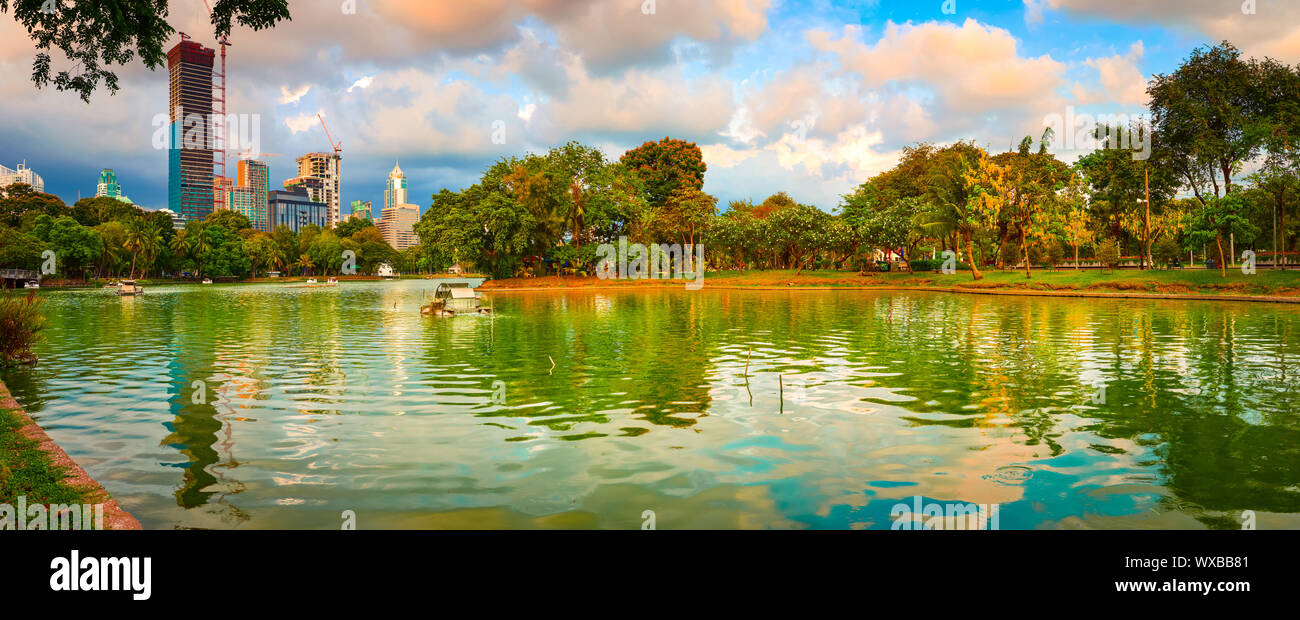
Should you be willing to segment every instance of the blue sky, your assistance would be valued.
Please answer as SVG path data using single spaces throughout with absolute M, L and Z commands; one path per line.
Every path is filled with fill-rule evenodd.
M 1193 47 L 1227 38 L 1252 55 L 1269 55 L 1292 64 L 1300 61 L 1300 3 L 1271 0 L 1243 3 L 1237 0 L 922 0 L 656 0 L 651 14 L 644 0 L 507 0 L 445 1 L 362 0 L 350 15 L 331 2 L 290 1 L 293 20 L 266 32 L 237 29 L 232 35 L 229 112 L 258 118 L 260 151 L 268 154 L 274 187 L 294 174 L 293 157 L 330 147 L 314 115 L 321 113 L 344 150 L 343 200 L 383 201 L 384 177 L 398 159 L 410 182 L 410 199 L 425 209 L 433 192 L 467 186 L 494 160 L 576 140 L 601 147 L 612 159 L 639 143 L 668 135 L 700 143 L 709 166 L 705 188 L 724 204 L 733 199 L 761 200 L 776 190 L 831 211 L 849 189 L 891 166 L 905 144 L 973 139 L 996 150 L 1040 132 L 1049 114 L 1138 114 L 1145 108 L 1144 83 L 1153 74 L 1173 71 Z M 11 167 L 25 159 L 67 203 L 94 192 L 99 168 L 114 167 L 126 193 L 148 209 L 166 206 L 166 153 L 150 146 L 153 117 L 166 112 L 166 73 L 133 65 L 120 69 L 121 92 L 96 94 L 89 105 L 70 94 L 35 90 L 28 78 L 34 49 L 10 16 L 0 16 L 0 163 Z M 208 45 L 211 32 L 198 1 L 172 3 L 172 24 Z M 492 142 L 496 126 L 505 128 L 504 144 Z M 1058 154 L 1069 162 L 1077 153 L 1064 148 Z

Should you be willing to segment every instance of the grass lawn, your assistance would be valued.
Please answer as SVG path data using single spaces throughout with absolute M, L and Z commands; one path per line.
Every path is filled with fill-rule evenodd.
M 68 477 L 67 469 L 53 463 L 48 454 L 38 448 L 39 442 L 20 433 L 23 418 L 11 409 L 0 406 L 0 503 L 16 504 L 18 496 L 26 496 L 26 504 L 71 504 L 94 503 L 94 489 L 73 487 L 64 480 Z
M 723 271 L 706 274 L 703 286 L 764 287 L 933 287 L 1049 291 L 1084 291 L 1215 295 L 1300 296 L 1300 270 L 1280 271 L 1261 269 L 1254 275 L 1245 275 L 1238 269 L 1230 269 L 1225 279 L 1215 270 L 1125 270 L 1115 271 L 1062 269 L 1054 271 L 1032 270 L 1032 278 L 1027 279 L 1023 271 L 983 270 L 984 279 L 974 282 L 969 270 L 950 275 L 932 272 L 859 274 L 851 271 L 805 271 L 797 276 L 795 270 L 745 271 Z M 549 277 L 490 280 L 483 289 L 539 288 L 573 288 L 623 286 L 679 286 L 683 281 L 651 280 L 603 280 L 593 277 Z

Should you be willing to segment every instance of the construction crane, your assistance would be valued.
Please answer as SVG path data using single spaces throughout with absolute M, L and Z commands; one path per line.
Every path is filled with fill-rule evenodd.
M 223 35 L 218 42 L 220 49 L 220 59 L 221 67 L 220 72 L 214 72 L 214 78 L 219 78 L 219 84 L 214 84 L 214 91 L 213 98 L 214 108 L 213 112 L 221 122 L 208 125 L 216 128 L 216 134 L 213 138 L 212 145 L 217 157 L 214 161 L 214 171 L 218 177 L 227 178 L 226 141 L 226 101 L 227 47 L 232 45 L 227 36 Z M 214 210 L 222 210 L 226 208 L 224 192 L 217 191 L 214 196 Z M 213 12 L 208 0 L 203 0 L 210 16 Z M 190 38 L 182 33 L 183 41 Z
M 342 148 L 341 143 L 335 143 L 332 138 L 323 120 L 322 115 L 318 113 L 318 118 L 327 136 L 327 139 L 330 143 L 336 157 L 341 158 Z

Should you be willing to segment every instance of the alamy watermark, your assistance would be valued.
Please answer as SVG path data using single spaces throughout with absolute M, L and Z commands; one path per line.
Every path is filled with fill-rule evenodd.
M 0 530 L 103 530 L 103 504 L 28 504 L 25 496 L 18 496 L 16 506 L 0 502 Z
M 599 279 L 686 279 L 685 287 L 688 291 L 702 289 L 704 274 L 704 248 L 702 244 L 652 244 L 648 246 L 639 243 L 629 244 L 625 236 L 619 238 L 619 244 L 601 244 L 597 250 L 598 258 L 596 272 Z
M 1132 160 L 1143 161 L 1149 159 L 1152 149 L 1152 126 L 1149 119 L 1141 115 L 1115 114 L 1094 115 L 1085 113 L 1078 115 L 1074 106 L 1067 106 L 1065 114 L 1047 114 L 1043 120 L 1044 127 L 1050 129 L 1060 139 L 1060 147 L 1065 150 L 1083 150 L 1116 149 L 1132 151 Z
M 978 504 L 962 502 L 926 502 L 919 496 L 913 496 L 911 504 L 903 503 L 896 504 L 890 511 L 893 522 L 891 529 L 897 530 L 1000 530 L 999 517 L 1000 504 Z

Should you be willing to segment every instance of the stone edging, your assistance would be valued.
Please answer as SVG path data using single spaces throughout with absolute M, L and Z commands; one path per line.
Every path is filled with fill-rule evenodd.
M 92 504 L 97 500 L 104 504 L 104 529 L 109 530 L 142 530 L 141 524 L 120 506 L 101 485 L 97 482 L 45 433 L 11 395 L 4 384 L 0 381 L 0 407 L 13 410 L 19 418 L 21 426 L 18 431 L 21 435 L 39 442 L 38 448 L 47 454 L 55 466 L 64 468 L 67 473 L 64 483 L 81 488 L 88 488 Z

